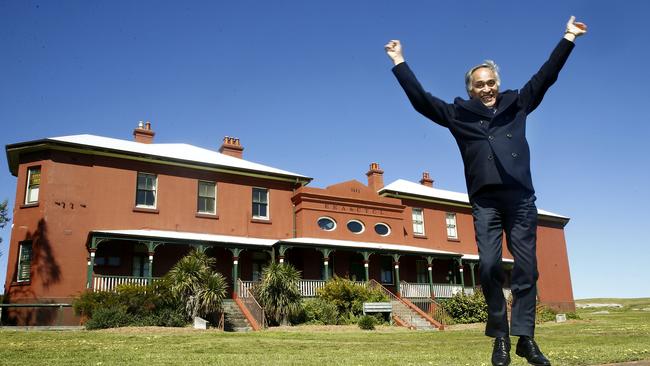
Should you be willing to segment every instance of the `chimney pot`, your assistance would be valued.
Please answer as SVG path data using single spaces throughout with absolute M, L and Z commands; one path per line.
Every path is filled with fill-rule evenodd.
M 226 135 L 223 139 L 223 143 L 219 150 L 220 153 L 231 156 L 236 157 L 241 159 L 243 156 L 243 152 L 244 148 L 241 145 L 239 138 L 231 137 Z
M 381 170 L 378 163 L 374 162 L 370 164 L 370 169 L 366 174 L 368 178 L 368 187 L 376 192 L 380 190 L 384 186 L 383 177 L 383 170 Z
M 153 143 L 153 139 L 156 133 L 151 129 L 151 122 L 147 120 L 146 124 L 143 124 L 143 121 L 139 121 L 138 126 L 133 132 L 134 141 L 149 144 Z
M 433 187 L 434 180 L 430 178 L 430 176 L 428 172 L 423 172 L 422 177 L 421 181 L 420 179 L 420 184 L 425 185 L 423 186 Z

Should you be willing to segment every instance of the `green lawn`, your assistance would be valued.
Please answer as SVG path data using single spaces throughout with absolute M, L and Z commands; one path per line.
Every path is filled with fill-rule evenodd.
M 214 365 L 263 365 L 272 364 L 295 365 L 472 365 L 489 365 L 491 347 L 489 339 L 482 335 L 482 325 L 471 325 L 440 332 L 415 332 L 393 327 L 382 327 L 375 331 L 362 331 L 355 327 L 296 327 L 247 333 L 224 333 L 212 330 L 196 331 L 188 329 L 132 328 L 97 331 L 0 331 L 0 365 L 72 365 L 76 364 L 95 365 L 205 364 Z M 623 309 L 588 309 L 578 311 L 582 320 L 559 324 L 548 323 L 537 326 L 537 340 L 554 365 L 592 365 L 619 361 L 650 360 L 650 298 L 629 300 L 613 299 L 596 299 L 582 302 L 620 303 L 625 305 Z M 526 365 L 512 350 L 513 365 Z M 593 314 L 593 312 L 607 310 L 610 314 Z

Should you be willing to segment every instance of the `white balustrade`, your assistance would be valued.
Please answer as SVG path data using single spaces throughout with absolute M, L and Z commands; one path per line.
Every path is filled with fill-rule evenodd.
M 113 291 L 117 286 L 122 285 L 139 285 L 143 286 L 148 284 L 148 277 L 137 277 L 115 276 L 93 275 L 93 291 Z

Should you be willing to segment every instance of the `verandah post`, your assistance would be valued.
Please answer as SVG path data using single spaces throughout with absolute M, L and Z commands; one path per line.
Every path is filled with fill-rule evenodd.
M 392 255 L 394 262 L 393 261 L 394 266 L 395 280 L 395 284 L 396 296 L 401 297 L 400 281 L 399 270 L 399 258 L 402 256 L 398 254 L 394 254 Z
M 463 295 L 465 292 L 464 271 L 463 265 L 462 258 L 457 258 L 458 263 L 459 267 L 460 277 L 462 289 Z
M 239 296 L 239 290 L 238 281 L 239 277 L 238 264 L 239 256 L 243 249 L 239 248 L 229 248 L 233 255 L 232 279 L 233 285 L 233 293 L 235 296 Z
M 433 278 L 432 273 L 433 267 L 432 263 L 434 257 L 428 256 L 426 258 L 428 266 L 427 265 L 428 273 L 428 278 L 430 290 L 430 297 L 433 298 L 435 297 L 433 283 Z
M 321 248 L 319 249 L 323 255 L 323 262 L 324 266 L 322 278 L 326 281 L 329 280 L 329 257 L 333 250 L 328 248 Z
M 91 245 L 90 250 L 89 259 L 87 263 L 87 281 L 86 288 L 90 290 L 93 286 L 93 272 L 95 261 L 95 256 L 97 248 L 97 241 L 95 237 L 94 236 L 91 240 Z
M 362 254 L 364 259 L 363 261 L 365 276 L 365 282 L 368 282 L 369 280 L 369 258 L 371 254 L 370 252 L 365 251 L 360 254 Z
M 472 288 L 476 288 L 475 275 L 474 270 L 476 263 L 474 262 L 469 262 L 471 272 Z

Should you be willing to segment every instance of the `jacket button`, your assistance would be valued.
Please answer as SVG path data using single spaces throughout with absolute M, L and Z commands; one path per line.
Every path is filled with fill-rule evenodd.
M 482 119 L 479 123 L 481 125 L 483 125 L 485 123 Z
M 517 158 L 518 156 L 518 154 L 513 152 L 511 155 L 513 158 Z
M 490 135 L 489 137 L 488 135 L 488 139 L 490 140 L 493 140 L 494 138 L 494 137 Z
M 492 160 L 493 159 L 493 155 L 489 155 L 488 158 L 488 160 Z
M 512 138 L 512 134 L 510 133 L 509 132 L 506 136 L 508 137 L 506 138 Z

